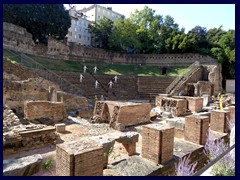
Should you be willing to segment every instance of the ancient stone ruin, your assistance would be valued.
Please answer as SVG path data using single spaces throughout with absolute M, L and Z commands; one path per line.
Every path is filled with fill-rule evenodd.
M 74 79 L 73 84 L 79 84 L 79 73 L 69 72 L 53 72 L 58 77 L 67 77 L 65 81 L 54 80 L 43 74 L 48 72 L 37 72 L 32 68 L 28 68 L 21 65 L 16 65 L 4 60 L 4 74 L 3 93 L 4 97 L 3 120 L 3 172 L 4 176 L 121 176 L 176 176 L 175 166 L 181 158 L 189 156 L 192 163 L 197 162 L 196 172 L 205 166 L 208 160 L 204 152 L 204 146 L 207 140 L 209 131 L 214 135 L 214 139 L 223 139 L 228 143 L 230 131 L 235 124 L 235 94 L 229 93 L 217 96 L 222 89 L 221 80 L 221 67 L 217 64 L 215 59 L 203 56 L 190 54 L 184 55 L 129 55 L 90 49 L 76 45 L 71 47 L 50 37 L 48 47 L 39 48 L 31 40 L 31 35 L 19 27 L 4 23 L 4 46 L 22 52 L 27 49 L 28 54 L 47 56 L 57 59 L 61 58 L 68 60 L 70 56 L 78 60 L 100 61 L 105 62 L 135 64 L 135 62 L 145 64 L 157 64 L 165 67 L 164 61 L 168 61 L 171 66 L 182 65 L 189 66 L 197 60 L 201 62 L 187 76 L 171 78 L 146 77 L 130 77 L 122 76 L 119 80 L 119 84 L 108 91 L 105 95 L 109 95 L 107 100 L 94 98 L 95 92 L 99 96 L 103 91 L 90 89 L 88 85 L 80 87 L 86 90 L 79 93 L 67 82 Z M 100 79 L 104 82 L 109 82 L 110 76 L 100 75 L 95 77 Z M 160 88 L 153 89 L 155 83 L 164 84 L 164 91 Z M 21 32 L 15 39 L 10 36 L 18 34 L 17 30 Z M 85 77 L 94 82 L 90 74 Z M 119 92 L 115 97 L 112 92 Z M 73 91 L 68 91 L 71 87 Z

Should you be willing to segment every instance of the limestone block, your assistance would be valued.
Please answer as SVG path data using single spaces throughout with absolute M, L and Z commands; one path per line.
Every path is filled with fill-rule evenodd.
M 30 176 L 35 173 L 37 173 L 40 169 L 42 162 L 43 159 L 41 155 L 39 154 L 34 154 L 36 155 L 28 156 L 16 159 L 11 159 L 3 160 L 3 175 L 6 176 Z
M 56 130 L 58 132 L 64 132 L 65 130 L 66 125 L 63 123 L 59 124 L 55 124 Z

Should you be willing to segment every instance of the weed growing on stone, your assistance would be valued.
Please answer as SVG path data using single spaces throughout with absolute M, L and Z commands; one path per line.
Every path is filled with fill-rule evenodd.
M 52 166 L 52 159 L 48 159 L 44 164 L 43 162 L 43 167 L 44 169 L 48 169 L 49 170 Z

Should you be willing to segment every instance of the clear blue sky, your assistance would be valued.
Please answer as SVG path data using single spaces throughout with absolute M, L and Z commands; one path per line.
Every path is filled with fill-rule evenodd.
M 198 25 L 202 27 L 209 29 L 216 27 L 217 28 L 221 26 L 224 30 L 235 29 L 235 4 L 98 4 L 105 7 L 112 7 L 114 12 L 115 11 L 122 14 L 126 17 L 129 17 L 131 13 L 136 9 L 140 10 L 147 6 L 152 9 L 156 11 L 155 13 L 165 16 L 168 15 L 173 16 L 175 23 L 179 24 L 180 28 L 184 27 L 186 33 L 193 28 Z M 78 4 L 76 9 L 81 9 L 84 7 L 88 7 L 93 4 Z M 69 7 L 66 3 L 65 7 L 68 9 Z

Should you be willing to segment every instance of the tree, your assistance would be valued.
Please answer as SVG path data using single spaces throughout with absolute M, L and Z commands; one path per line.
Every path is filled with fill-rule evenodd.
M 139 42 L 141 42 L 141 43 L 138 48 L 138 52 L 147 53 L 153 53 L 157 46 L 158 48 L 159 41 L 158 39 L 160 27 L 163 20 L 161 15 L 155 15 L 155 10 L 152 9 L 146 6 L 145 6 L 143 10 L 140 11 L 136 10 L 130 16 L 130 20 L 136 27 L 136 36 Z
M 91 25 L 89 25 L 88 29 L 93 35 L 94 33 L 94 39 L 96 44 L 100 47 L 104 49 L 112 49 L 109 46 L 110 37 L 112 33 L 113 27 L 113 22 L 109 19 L 105 17 L 104 18 L 99 20 L 100 21 L 95 22 Z
M 71 23 L 68 11 L 64 8 L 63 4 L 3 4 L 3 21 L 10 23 L 26 28 L 28 32 L 33 35 L 33 40 L 39 39 L 39 42 L 46 42 L 47 36 L 52 35 L 59 39 L 63 39 L 66 35 L 68 31 L 68 29 L 71 25 Z
M 118 20 L 114 22 L 114 28 L 110 38 L 110 47 L 115 50 L 124 51 L 128 52 L 128 50 L 131 46 L 135 51 L 135 49 L 139 49 L 141 43 L 139 41 L 136 36 L 136 34 L 137 26 L 130 21 L 130 19 L 118 19 Z

